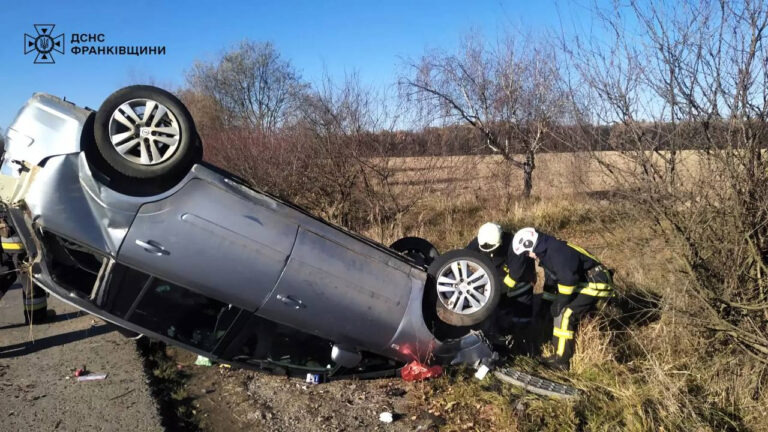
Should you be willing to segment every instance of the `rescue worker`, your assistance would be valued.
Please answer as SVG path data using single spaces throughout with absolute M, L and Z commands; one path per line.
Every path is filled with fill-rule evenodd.
M 16 274 L 11 255 L 3 249 L 0 253 L 0 300 L 16 280 Z
M 505 232 L 499 224 L 492 222 L 487 222 L 480 227 L 476 237 L 467 245 L 466 249 L 479 251 L 488 255 L 498 273 L 499 278 L 506 288 L 492 320 L 495 328 L 489 330 L 496 333 L 500 336 L 505 336 L 511 332 L 515 333 L 515 339 L 521 343 L 518 347 L 529 352 L 533 349 L 530 343 L 532 339 L 526 336 L 531 332 L 527 330 L 531 323 L 535 300 L 533 292 L 533 286 L 536 281 L 535 261 L 526 256 L 519 256 L 513 253 L 511 248 L 513 236 L 512 232 Z
M 0 297 L 1 299 L 16 279 L 15 264 L 13 259 L 16 253 L 22 251 L 20 239 L 11 235 L 11 228 L 6 225 L 5 220 L 5 207 L 0 203 Z
M 603 265 L 595 256 L 578 246 L 537 231 L 533 228 L 523 228 L 516 233 L 513 239 L 513 252 L 517 255 L 525 255 L 538 260 L 540 265 L 551 274 L 552 282 L 557 285 L 558 296 L 552 306 L 553 324 L 552 340 L 556 353 L 542 360 L 544 364 L 553 369 L 568 371 L 575 347 L 575 333 L 580 319 L 589 311 L 597 308 L 598 302 L 613 296 L 612 279 L 612 271 Z
M 7 208 L 5 203 L 0 203 L 0 300 L 8 290 L 17 280 L 18 274 L 18 264 L 26 253 L 20 238 L 6 222 L 7 214 Z M 42 289 L 26 280 L 22 280 L 22 295 L 25 324 L 44 321 L 47 314 L 47 293 Z M 0 157 L 5 152 L 5 144 L 2 134 L 0 134 Z
M 7 214 L 4 204 L 0 206 L 0 299 L 17 280 L 22 284 L 22 302 L 25 324 L 34 323 L 43 323 L 47 317 L 47 292 L 30 281 L 24 274 L 20 274 L 17 270 L 25 255 L 24 247 L 19 236 L 5 221 Z

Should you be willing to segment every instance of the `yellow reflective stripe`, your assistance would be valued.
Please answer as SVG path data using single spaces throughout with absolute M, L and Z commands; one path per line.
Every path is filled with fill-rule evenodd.
M 567 243 L 568 246 L 584 255 L 585 255 L 598 263 L 600 263 L 600 262 L 595 256 L 591 254 L 581 247 L 570 243 Z
M 612 288 L 613 287 L 609 284 L 605 283 L 596 283 L 590 282 L 585 285 L 586 288 L 589 288 L 597 290 L 611 290 Z
M 559 338 L 558 343 L 557 354 L 558 356 L 562 356 L 564 353 L 566 338 Z
M 17 243 L 3 242 L 1 247 L 5 250 L 23 250 L 23 248 L 24 248 L 22 243 Z
M 569 295 L 573 293 L 575 288 L 575 286 L 570 286 L 558 284 L 558 292 L 561 294 Z
M 568 339 L 572 339 L 574 336 L 574 332 L 572 331 L 563 331 L 562 329 L 558 328 L 554 328 L 553 331 L 553 335 L 557 337 L 560 337 Z
M 578 292 L 585 295 L 597 297 L 609 297 L 613 296 L 613 291 L 611 290 L 600 290 L 588 288 L 583 288 L 578 291 Z
M 511 288 L 515 286 L 516 285 L 516 281 L 513 279 L 507 274 L 503 280 L 505 284 L 506 285 Z
M 567 331 L 568 325 L 569 320 L 572 313 L 572 311 L 569 307 L 564 312 L 563 317 L 560 328 L 557 330 Z M 565 345 L 567 338 L 565 337 L 559 337 L 558 343 L 557 354 L 558 356 L 562 356 L 564 353 Z

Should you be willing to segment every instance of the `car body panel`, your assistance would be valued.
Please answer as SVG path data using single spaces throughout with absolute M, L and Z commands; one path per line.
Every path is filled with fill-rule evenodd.
M 241 317 L 257 317 L 332 341 L 349 350 L 375 353 L 401 361 L 437 359 L 442 362 L 452 362 L 457 358 L 486 358 L 493 355 L 489 345 L 476 335 L 463 338 L 463 343 L 437 340 L 427 328 L 422 313 L 422 301 L 427 278 L 426 269 L 406 257 L 371 240 L 328 223 L 287 202 L 248 187 L 215 167 L 197 163 L 180 183 L 159 195 L 144 197 L 126 196 L 102 184 L 89 165 L 84 149 L 91 112 L 49 95 L 34 94 L 9 129 L 0 172 L 0 198 L 8 207 L 11 225 L 18 231 L 31 262 L 31 277 L 35 283 L 78 307 L 128 329 L 216 357 L 217 353 L 234 351 L 223 345 L 237 338 L 225 329 L 216 332 L 217 347 L 204 350 L 161 330 L 139 326 L 129 317 L 149 294 L 148 288 L 154 279 L 167 281 L 185 292 L 196 293 Z M 101 268 L 96 276 L 87 276 L 94 286 L 73 288 L 54 277 L 55 249 L 69 249 L 85 254 Z M 113 270 L 118 267 L 135 269 L 149 278 L 145 287 L 129 286 L 136 298 L 126 315 L 117 316 L 104 309 Z M 53 236 L 60 244 L 51 246 L 45 236 Z M 158 293 L 168 287 L 155 286 Z
M 51 95 L 36 93 L 21 109 L 13 123 L 6 132 L 5 152 L 7 161 L 25 161 L 32 165 L 38 165 L 47 158 L 56 155 L 78 153 L 81 148 L 81 142 L 82 132 L 92 111 L 82 108 Z M 18 166 L 12 164 L 4 165 L 0 173 L 4 175 L 17 175 Z
M 114 255 L 135 215 L 137 207 L 125 210 L 110 207 L 101 200 L 85 190 L 80 182 L 79 163 L 77 154 L 53 156 L 47 159 L 45 169 L 40 170 L 26 195 L 24 200 L 31 214 L 39 225 L 54 232 L 61 233 L 89 247 Z
M 293 246 L 298 226 L 289 220 L 281 217 L 275 210 L 255 200 L 248 201 L 221 189 L 201 178 L 192 178 L 176 193 L 167 198 L 145 204 L 139 210 L 118 253 L 119 261 L 225 302 L 253 311 L 266 301 L 281 274 Z M 157 255 L 140 246 L 137 241 L 158 245 L 164 250 Z
M 314 334 L 357 347 L 365 347 L 381 353 L 386 348 L 393 337 L 405 312 L 411 287 L 410 275 L 385 263 L 360 254 L 320 235 L 302 228 L 298 234 L 293 252 L 273 296 L 257 313 L 262 316 L 293 327 L 309 329 Z

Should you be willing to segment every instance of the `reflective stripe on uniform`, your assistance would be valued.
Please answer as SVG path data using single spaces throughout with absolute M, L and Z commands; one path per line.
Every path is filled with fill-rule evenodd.
M 24 248 L 23 244 L 14 242 L 15 243 L 7 242 L 2 242 L 2 248 L 5 250 L 23 250 Z
M 24 305 L 24 310 L 27 311 L 32 311 L 47 308 L 47 304 L 43 303 L 39 304 L 33 305 Z
M 613 289 L 611 285 L 606 283 L 597 283 L 592 282 L 588 283 L 579 285 L 577 291 L 581 294 L 597 297 L 609 297 L 613 296 Z
M 47 299 L 45 295 L 41 297 L 25 298 L 23 300 L 25 310 L 36 310 L 48 307 L 47 306 Z
M 582 294 L 595 297 L 609 297 L 613 296 L 613 291 L 611 290 L 597 290 L 589 288 L 583 288 L 579 290 L 579 293 Z
M 569 308 L 566 308 L 564 312 L 560 327 L 555 327 L 553 330 L 553 335 L 558 338 L 557 356 L 562 356 L 564 353 L 566 340 L 573 338 L 573 332 L 568 330 L 568 325 L 570 317 L 573 311 Z M 570 334 L 571 337 L 565 336 L 566 334 Z M 557 333 L 564 334 L 561 336 Z
M 594 256 L 581 247 L 570 243 L 567 243 L 568 246 L 582 254 L 588 257 L 598 263 L 600 263 L 600 260 L 599 260 Z
M 516 285 L 516 281 L 509 276 L 509 274 L 507 274 L 503 280 L 505 284 L 506 285 L 511 288 L 515 286 Z
M 565 295 L 570 295 L 575 292 L 581 294 L 597 297 L 608 297 L 613 296 L 613 290 L 611 284 L 601 283 L 591 283 L 580 284 L 576 286 L 569 286 L 558 284 L 558 293 Z

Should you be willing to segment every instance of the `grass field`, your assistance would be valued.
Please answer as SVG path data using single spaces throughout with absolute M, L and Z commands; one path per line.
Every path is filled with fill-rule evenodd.
M 506 193 L 519 194 L 522 190 L 522 170 L 513 167 L 499 156 L 443 156 L 439 157 L 414 157 L 392 158 L 388 160 L 389 167 L 396 173 L 394 183 L 414 188 L 422 188 L 425 184 L 432 185 L 437 192 L 448 189 L 455 192 L 484 195 L 496 193 Z M 631 174 L 633 164 L 628 161 L 626 155 L 612 151 L 592 153 L 545 153 L 536 156 L 536 168 L 533 174 L 533 193 L 536 197 L 556 199 L 573 194 L 584 194 L 597 195 L 601 192 L 609 192 L 615 189 L 615 182 L 599 164 L 598 160 L 625 171 L 614 174 L 625 177 Z M 696 179 L 702 171 L 702 160 L 697 151 L 687 150 L 678 152 L 678 173 L 683 181 Z M 658 155 L 651 159 L 659 162 Z M 661 152 L 665 156 L 669 155 L 665 152 Z

